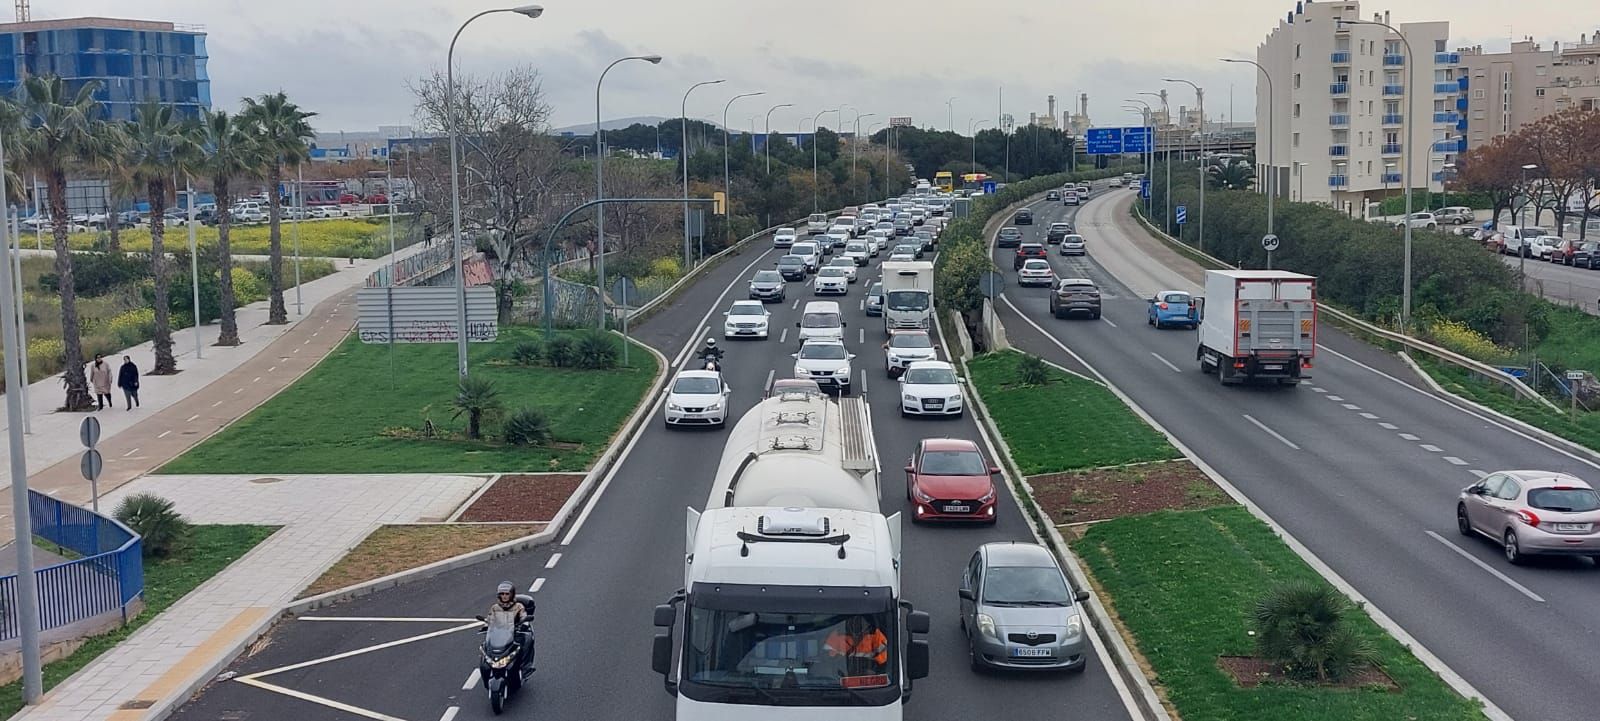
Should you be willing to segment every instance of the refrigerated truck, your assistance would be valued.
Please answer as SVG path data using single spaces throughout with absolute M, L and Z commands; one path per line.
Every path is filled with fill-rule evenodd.
M 882 315 L 886 332 L 903 329 L 917 329 L 932 330 L 933 306 L 933 263 L 928 261 L 884 261 L 881 266 L 884 300 Z
M 1292 386 L 1309 377 L 1316 348 L 1317 316 L 1316 277 L 1278 270 L 1207 270 L 1203 297 L 1198 299 L 1199 318 L 1197 358 L 1202 372 L 1216 375 L 1223 384 L 1264 381 Z

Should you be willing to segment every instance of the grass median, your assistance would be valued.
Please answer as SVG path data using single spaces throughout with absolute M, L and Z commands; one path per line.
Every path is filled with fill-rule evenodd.
M 1575 419 L 1568 413 L 1558 413 L 1541 403 L 1510 392 L 1504 384 L 1482 378 L 1464 368 L 1435 360 L 1417 353 L 1412 359 L 1447 391 L 1592 449 L 1600 450 L 1600 412 L 1580 411 Z
M 461 473 L 586 470 L 621 427 L 652 383 L 658 368 L 655 357 L 636 343 L 630 354 L 631 366 L 597 370 L 515 364 L 510 355 L 519 344 L 537 343 L 543 334 L 527 327 L 505 327 L 496 342 L 470 345 L 469 360 L 473 375 L 493 380 L 506 413 L 525 407 L 541 411 L 548 418 L 552 441 L 539 446 L 516 446 L 499 441 L 499 424 L 491 418 L 484 422 L 484 440 L 468 440 L 462 435 L 466 418 L 454 418 L 450 405 L 456 393 L 456 348 L 454 344 L 398 344 L 393 347 L 362 343 L 353 335 L 301 379 L 250 414 L 163 467 L 160 472 L 177 474 L 414 473 Z

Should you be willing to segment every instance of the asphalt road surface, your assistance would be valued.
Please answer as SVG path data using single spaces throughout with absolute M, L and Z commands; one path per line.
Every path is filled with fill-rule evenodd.
M 279 688 L 267 689 L 234 680 L 215 681 L 172 716 L 180 721 L 344 720 L 357 718 L 422 720 L 491 718 L 485 692 L 476 682 L 477 636 L 464 626 L 490 603 L 494 587 L 502 579 L 536 589 L 538 669 L 530 690 L 510 700 L 507 714 L 545 719 L 671 719 L 674 703 L 649 665 L 652 608 L 681 587 L 685 506 L 703 507 L 725 441 L 725 430 L 667 430 L 656 412 L 592 503 L 554 545 L 356 599 L 313 614 L 315 618 L 286 619 L 229 670 L 228 677 L 271 672 L 255 679 Z M 956 583 L 973 549 L 986 541 L 1035 539 L 1010 494 L 1002 492 L 999 523 L 992 527 L 923 527 L 905 523 L 903 597 L 932 615 L 932 675 L 918 682 L 905 718 L 943 720 L 1035 716 L 1047 708 L 1055 719 L 1113 720 L 1131 718 L 1100 656 L 1092 656 L 1084 674 L 977 675 L 968 669 L 964 640 L 957 624 Z M 899 418 L 894 384 L 882 370 L 882 323 L 859 310 L 867 284 L 878 275 L 876 258 L 840 304 L 847 309 L 847 343 L 855 354 L 856 382 L 871 406 L 881 464 L 884 512 L 909 514 L 900 468 L 919 438 L 936 436 L 979 438 L 970 416 L 946 420 Z M 716 269 L 634 333 L 672 359 L 705 334 L 707 325 L 720 337 L 721 310 L 743 296 L 744 282 L 756 268 L 771 267 L 777 257 L 769 247 L 750 247 Z M 790 283 L 785 303 L 771 304 L 773 337 L 764 341 L 728 342 L 725 370 L 737 414 L 758 402 L 769 379 L 790 377 L 797 308 L 813 295 L 802 283 Z
M 1060 363 L 1071 359 L 1067 347 L 1109 379 L 1444 662 L 1514 719 L 1596 719 L 1600 701 L 1600 568 L 1585 558 L 1540 559 L 1523 568 L 1508 565 L 1493 542 L 1456 533 L 1453 513 L 1458 492 L 1486 471 L 1532 468 L 1569 472 L 1600 481 L 1595 459 L 1566 452 L 1430 395 L 1396 358 L 1322 325 L 1312 380 L 1297 388 L 1221 386 L 1214 377 L 1198 372 L 1195 332 L 1146 326 L 1147 298 L 1164 289 L 1200 291 L 1198 271 L 1166 268 L 1174 254 L 1129 224 L 1130 191 L 1112 188 L 1079 209 L 1040 201 L 1027 239 L 1041 240 L 1049 222 L 1071 217 L 1090 245 L 1088 258 L 1049 257 L 1059 277 L 1091 277 L 1102 287 L 1103 319 L 1055 319 L 1048 313 L 1048 290 L 1009 286 L 998 310 L 1012 344 Z M 1000 268 L 1010 269 L 1012 250 L 995 251 Z M 1590 271 L 1544 266 L 1551 271 L 1584 274 Z

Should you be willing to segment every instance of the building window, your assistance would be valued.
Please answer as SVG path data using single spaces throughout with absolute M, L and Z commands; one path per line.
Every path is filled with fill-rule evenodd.
M 1546 89 L 1544 88 L 1535 88 L 1535 97 L 1544 97 Z
M 1536 68 L 1536 76 L 1545 76 L 1547 73 L 1547 67 L 1543 65 L 1537 65 Z
M 1584 98 L 1581 103 L 1583 110 L 1590 111 L 1600 110 L 1600 99 L 1592 98 Z
M 1293 85 L 1294 89 L 1301 89 L 1301 73 L 1295 73 L 1293 77 Z
M 1483 120 L 1485 117 L 1485 111 L 1481 110 L 1474 110 L 1472 116 L 1472 120 Z
M 1437 39 L 1434 41 L 1435 47 L 1435 52 L 1446 52 L 1447 50 L 1446 43 L 1447 45 L 1447 39 Z
M 1301 57 L 1301 45 L 1297 43 L 1295 46 L 1295 58 L 1298 59 Z
M 1297 132 L 1293 133 L 1292 143 L 1293 147 L 1298 148 L 1300 144 L 1300 133 Z
M 1301 114 L 1301 106 L 1298 102 L 1293 105 L 1293 118 L 1299 118 Z
M 1474 89 L 1472 97 L 1476 100 L 1481 100 L 1485 98 L 1485 91 L 1482 89 Z

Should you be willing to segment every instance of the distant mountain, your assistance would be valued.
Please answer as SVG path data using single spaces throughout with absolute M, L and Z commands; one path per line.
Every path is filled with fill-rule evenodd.
M 620 130 L 637 123 L 653 127 L 668 119 L 660 116 L 636 116 L 632 117 L 605 120 L 602 125 L 606 131 Z M 551 132 L 558 135 L 567 133 L 578 134 L 591 134 L 595 130 L 592 122 L 556 128 Z

